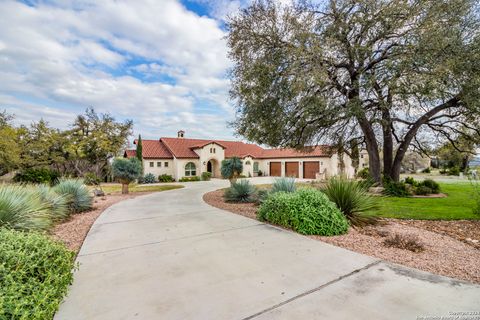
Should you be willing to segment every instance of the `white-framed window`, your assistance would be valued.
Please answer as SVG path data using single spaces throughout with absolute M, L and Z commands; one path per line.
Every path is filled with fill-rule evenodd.
M 168 162 L 164 162 L 164 167 L 168 167 L 169 165 L 169 163 Z
M 254 162 L 253 167 L 253 171 L 254 173 L 258 173 L 259 169 L 259 162 Z
M 161 167 L 162 165 L 162 163 L 161 162 L 157 162 L 157 167 Z
M 190 162 L 185 165 L 185 176 L 196 176 L 196 167 L 194 163 L 192 162 Z
M 154 162 L 150 162 L 149 165 L 150 167 L 154 167 Z

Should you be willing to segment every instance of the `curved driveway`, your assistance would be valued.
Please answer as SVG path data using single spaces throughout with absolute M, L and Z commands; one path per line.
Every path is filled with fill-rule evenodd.
M 228 182 L 220 180 L 206 182 L 188 183 L 185 188 L 148 195 L 118 203 L 105 211 L 93 225 L 78 256 L 80 269 L 75 275 L 75 280 L 55 319 L 100 319 L 104 320 L 137 319 L 364 319 L 419 319 L 426 316 L 448 316 L 449 312 L 480 311 L 480 287 L 454 280 L 391 264 L 346 250 L 209 206 L 201 200 L 203 193 L 226 186 Z M 255 180 L 265 184 L 265 178 Z

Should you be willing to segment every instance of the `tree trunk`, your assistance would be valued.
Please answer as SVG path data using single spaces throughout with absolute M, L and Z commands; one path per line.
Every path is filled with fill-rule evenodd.
M 382 112 L 382 116 L 383 124 L 382 122 L 383 138 L 383 169 L 384 175 L 388 176 L 392 178 L 393 152 L 393 141 L 391 125 L 391 119 L 390 114 L 388 110 L 384 110 Z
M 366 116 L 357 116 L 357 119 L 364 134 L 366 146 L 369 157 L 369 172 L 371 176 L 376 183 L 381 183 L 381 171 L 380 158 L 378 149 L 378 145 L 375 134 L 371 125 L 365 117 Z
M 129 192 L 129 185 L 126 183 L 122 183 L 122 194 L 128 194 Z

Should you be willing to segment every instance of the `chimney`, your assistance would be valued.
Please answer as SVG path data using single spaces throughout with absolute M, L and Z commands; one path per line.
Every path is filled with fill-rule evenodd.
M 178 138 L 184 138 L 185 132 L 186 131 L 180 130 L 177 134 Z

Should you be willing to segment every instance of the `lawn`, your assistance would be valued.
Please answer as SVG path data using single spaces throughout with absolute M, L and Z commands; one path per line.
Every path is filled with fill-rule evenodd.
M 141 185 L 132 184 L 129 188 L 129 192 L 135 193 L 138 192 L 157 192 L 183 188 L 183 186 L 181 185 L 145 185 Z M 102 189 L 106 194 L 111 193 L 121 193 L 122 188 L 122 184 L 102 184 Z
M 480 216 L 473 214 L 472 209 L 474 206 L 474 201 L 472 191 L 472 186 L 466 181 L 461 183 L 441 183 L 441 192 L 445 193 L 449 196 L 445 198 L 410 198 L 382 197 L 380 201 L 380 208 L 371 214 L 380 217 L 404 219 L 437 220 L 475 219 L 480 219 Z

